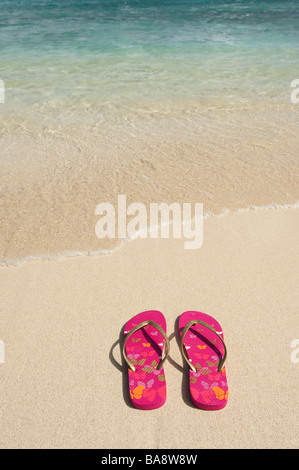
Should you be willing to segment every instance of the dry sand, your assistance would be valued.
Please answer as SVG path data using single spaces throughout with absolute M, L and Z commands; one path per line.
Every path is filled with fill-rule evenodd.
M 4 341 L 6 354 L 5 363 L 0 365 L 1 388 L 0 393 L 0 446 L 12 448 L 178 448 L 298 448 L 299 415 L 298 389 L 299 365 L 291 362 L 291 341 L 299 336 L 298 303 L 298 240 L 299 226 L 298 209 L 278 209 L 234 213 L 205 220 L 203 247 L 198 250 L 184 250 L 182 240 L 135 240 L 112 254 L 91 257 L 82 256 L 54 261 L 32 261 L 19 266 L 0 268 L 1 300 L 0 339 Z M 228 349 L 227 370 L 230 394 L 227 408 L 214 412 L 202 411 L 193 407 L 188 394 L 187 373 L 176 342 L 176 321 L 181 312 L 189 309 L 196 309 L 215 316 L 222 325 Z M 166 404 L 158 410 L 140 411 L 131 407 L 127 389 L 127 372 L 122 363 L 118 339 L 124 323 L 132 316 L 145 309 L 160 309 L 166 316 L 171 343 L 170 357 L 165 366 L 168 395 Z

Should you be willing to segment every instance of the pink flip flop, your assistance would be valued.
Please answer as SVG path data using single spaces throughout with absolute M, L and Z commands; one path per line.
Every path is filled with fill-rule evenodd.
M 189 384 L 191 399 L 195 406 L 201 409 L 210 410 L 218 410 L 224 408 L 227 402 L 228 392 L 228 388 L 225 368 L 224 363 L 226 359 L 226 348 L 223 338 L 222 328 L 214 318 L 204 313 L 193 311 L 187 311 L 180 316 L 179 323 L 179 330 L 181 338 L 181 351 L 190 368 L 189 375 Z
M 138 314 L 126 323 L 124 330 L 125 339 L 123 345 L 123 356 L 129 367 L 129 388 L 131 400 L 134 407 L 144 410 L 150 410 L 162 407 L 166 400 L 166 385 L 163 365 L 169 353 L 170 346 L 169 341 L 166 335 L 166 321 L 164 316 L 160 311 L 150 310 Z M 163 348 L 166 345 L 165 357 L 162 361 Z

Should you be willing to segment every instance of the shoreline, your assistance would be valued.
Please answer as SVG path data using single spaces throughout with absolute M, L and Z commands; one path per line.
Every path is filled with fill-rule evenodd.
M 50 254 L 37 254 L 26 257 L 6 259 L 4 258 L 0 259 L 0 267 L 18 267 L 25 263 L 29 262 L 42 260 L 53 261 L 57 261 L 66 258 L 70 258 L 80 256 L 100 256 L 112 254 L 124 247 L 128 243 L 133 241 L 139 238 L 137 234 L 137 237 L 121 239 L 115 247 L 107 250 L 104 249 L 96 251 L 79 251 L 73 250 Z M 279 210 L 283 209 L 292 210 L 299 208 L 299 200 L 294 203 L 281 204 L 273 203 L 263 206 L 258 206 L 254 205 L 232 211 L 226 208 L 224 208 L 219 214 L 203 213 L 203 220 L 212 217 L 222 217 L 231 214 L 240 214 L 245 212 L 258 211 Z M 148 235 L 152 228 L 150 225 L 146 231 Z M 171 219 L 168 225 L 172 225 Z M 159 228 L 161 228 L 161 224 L 159 224 Z
M 114 249 L 118 242 L 114 240 L 99 240 L 95 235 L 95 226 L 98 219 L 95 215 L 95 209 L 101 202 L 108 202 L 116 206 L 118 195 L 127 195 L 128 204 L 138 202 L 147 205 L 152 202 L 203 203 L 205 213 L 218 214 L 226 208 L 233 211 L 253 205 L 264 207 L 274 202 L 281 205 L 298 201 L 298 140 L 296 125 L 297 108 L 291 103 L 279 109 L 269 103 L 268 108 L 248 106 L 248 114 L 242 107 L 230 108 L 207 108 L 197 113 L 180 110 L 178 116 L 151 114 L 136 120 L 136 115 L 120 116 L 115 120 L 95 122 L 93 126 L 88 122 L 77 129 L 63 126 L 57 128 L 29 129 L 20 125 L 9 137 L 4 136 L 10 124 L 5 122 L 0 170 L 1 202 L 0 206 L 1 234 L 0 259 L 15 259 L 43 254 L 67 252 L 96 252 Z

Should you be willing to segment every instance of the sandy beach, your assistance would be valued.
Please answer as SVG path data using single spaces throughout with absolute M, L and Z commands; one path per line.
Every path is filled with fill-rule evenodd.
M 298 1 L 244 0 L 229 3 L 225 0 L 93 1 L 1 0 L 0 17 L 0 448 L 19 449 L 133 449 L 299 448 L 299 319 L 298 312 L 299 246 L 298 121 L 299 111 L 298 46 Z M 171 351 L 162 371 L 156 372 L 161 349 L 150 363 L 137 359 L 144 372 L 128 381 L 128 369 L 121 352 L 125 323 L 144 310 L 159 310 L 166 318 Z M 193 383 L 204 388 L 196 393 L 213 411 L 196 409 L 189 395 L 188 368 L 180 353 L 178 323 L 181 313 L 192 310 L 200 311 L 215 318 L 223 332 L 228 354 L 225 366 L 229 392 L 227 405 L 220 410 L 226 399 L 227 382 L 217 369 L 217 339 L 210 342 L 211 357 L 192 339 Z M 164 378 L 167 386 L 167 402 L 159 409 L 142 411 L 132 406 L 128 385 L 139 387 L 139 407 L 165 399 Z M 169 208 L 168 217 L 152 216 L 151 208 L 159 205 Z M 192 223 L 197 227 L 195 244 L 190 249 Z M 206 361 L 204 369 L 197 359 Z
M 298 448 L 298 383 L 299 365 L 291 361 L 291 341 L 298 337 L 298 234 L 299 226 L 298 209 L 269 209 L 234 213 L 206 219 L 204 223 L 204 244 L 199 250 L 184 250 L 182 241 L 136 239 L 111 255 L 81 256 L 53 261 L 42 260 L 29 262 L 17 267 L 0 267 L 0 278 L 2 295 L 0 329 L 5 346 L 5 363 L 0 365 L 1 378 L 0 401 L 0 446 L 4 448 L 158 448 Z M 225 409 L 213 412 L 199 410 L 193 406 L 189 396 L 186 367 L 183 363 L 177 342 L 177 319 L 182 312 L 189 309 L 199 310 L 214 316 L 221 323 L 228 350 L 227 369 L 229 400 Z M 167 402 L 161 409 L 140 412 L 131 406 L 128 393 L 127 372 L 120 353 L 120 335 L 125 322 L 134 315 L 145 309 L 156 309 L 163 312 L 167 320 L 171 349 L 165 368 L 167 388 Z

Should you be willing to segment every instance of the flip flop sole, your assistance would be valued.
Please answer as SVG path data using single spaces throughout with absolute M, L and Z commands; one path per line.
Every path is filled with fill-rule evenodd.
M 134 407 L 144 410 L 151 410 L 163 406 L 166 400 L 166 384 L 164 370 L 163 366 L 160 370 L 156 369 L 161 360 L 165 343 L 165 339 L 161 333 L 152 325 L 146 325 L 133 333 L 127 340 L 125 347 L 127 357 L 134 366 L 136 370 L 128 369 L 129 377 L 129 390 L 132 403 Z M 124 337 L 134 328 L 139 324 L 145 321 L 154 321 L 166 332 L 166 321 L 164 316 L 161 312 L 154 310 L 150 310 L 138 314 L 128 321 L 124 328 Z
M 205 326 L 200 324 L 193 324 L 186 333 L 183 341 L 186 354 L 189 360 L 195 368 L 196 372 L 189 370 L 189 382 L 190 394 L 193 404 L 200 409 L 211 410 L 220 410 L 226 406 L 228 397 L 228 389 L 225 366 L 218 373 L 218 364 L 224 353 L 224 347 L 222 341 L 215 333 Z M 179 323 L 179 331 L 181 336 L 186 325 L 193 320 L 199 320 L 209 325 L 223 338 L 222 328 L 218 322 L 212 317 L 204 313 L 195 311 L 187 311 L 180 316 Z

